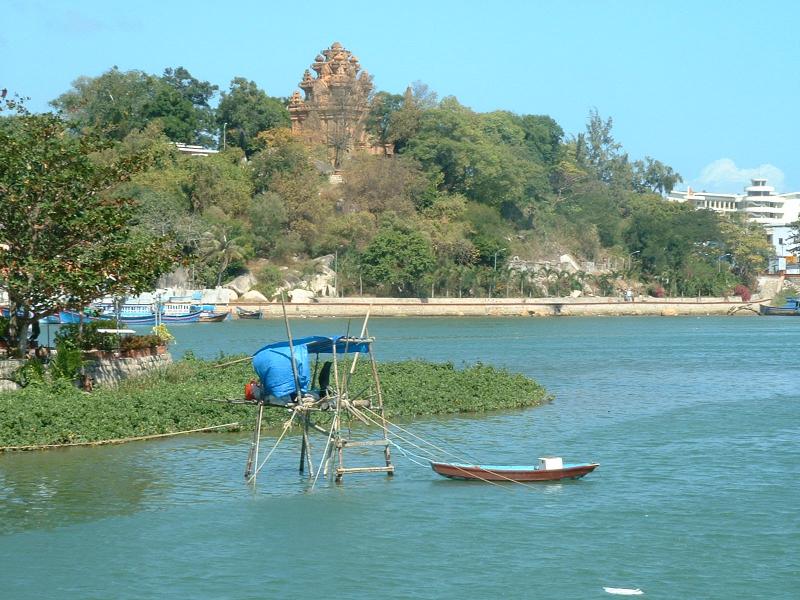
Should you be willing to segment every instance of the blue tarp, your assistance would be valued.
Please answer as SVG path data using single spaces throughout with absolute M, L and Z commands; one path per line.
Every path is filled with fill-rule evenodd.
M 288 341 L 270 344 L 263 347 L 253 354 L 253 366 L 266 393 L 279 398 L 288 396 L 296 391 L 292 366 L 291 353 Z M 349 353 L 369 351 L 369 344 L 365 342 L 358 343 L 348 342 L 341 336 L 311 336 L 293 340 L 294 354 L 299 376 L 301 391 L 305 393 L 309 389 L 311 376 L 310 355 L 320 353 L 325 354 L 332 353 L 335 344 L 337 354 Z

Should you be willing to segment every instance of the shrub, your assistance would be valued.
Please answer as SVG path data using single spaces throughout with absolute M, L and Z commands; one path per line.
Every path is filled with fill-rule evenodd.
M 120 349 L 124 351 L 154 348 L 162 344 L 161 338 L 157 335 L 146 335 L 138 336 L 134 335 L 122 339 L 120 345 Z
M 750 301 L 752 294 L 751 290 L 743 284 L 737 284 L 734 288 L 734 295 L 741 297 L 744 302 Z
M 104 320 L 102 321 L 92 321 L 83 323 L 82 331 L 79 324 L 69 324 L 61 326 L 55 337 L 56 344 L 63 341 L 68 341 L 75 348 L 86 351 L 91 350 L 111 351 L 117 347 L 119 341 L 117 336 L 99 333 L 97 329 L 116 329 L 116 322 Z
M 650 296 L 658 298 L 664 298 L 665 294 L 664 288 L 660 285 L 654 285 L 649 288 L 648 292 Z

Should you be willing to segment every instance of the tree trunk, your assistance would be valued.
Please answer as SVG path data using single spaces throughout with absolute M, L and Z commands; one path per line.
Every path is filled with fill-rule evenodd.
M 14 352 L 20 358 L 24 358 L 28 348 L 27 330 L 30 320 L 28 316 L 28 311 L 15 300 L 9 298 L 9 345 L 10 349 L 15 348 Z M 24 316 L 20 316 L 20 309 L 23 309 Z

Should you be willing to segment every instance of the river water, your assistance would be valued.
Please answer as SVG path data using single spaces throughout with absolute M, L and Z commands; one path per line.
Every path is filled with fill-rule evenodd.
M 461 365 L 481 361 L 531 375 L 556 395 L 555 402 L 542 408 L 480 416 L 421 419 L 407 425 L 413 432 L 492 463 L 526 464 L 544 455 L 559 455 L 571 462 L 599 462 L 602 466 L 581 481 L 520 486 L 448 481 L 394 452 L 397 476 L 353 475 L 340 486 L 321 480 L 314 491 L 297 471 L 299 442 L 295 436 L 281 445 L 254 490 L 241 481 L 249 441 L 245 434 L 207 434 L 120 446 L 0 456 L 0 597 L 17 600 L 32 598 L 131 599 L 164 597 L 202 599 L 311 598 L 609 598 L 603 587 L 639 588 L 650 598 L 796 598 L 800 592 L 800 484 L 800 385 L 796 382 L 800 318 L 639 318 L 485 319 L 374 319 L 369 326 L 379 360 L 419 357 Z M 274 320 L 177 326 L 175 355 L 190 349 L 200 356 L 253 351 L 263 344 L 284 337 L 283 324 Z M 293 335 L 345 332 L 346 320 L 292 320 Z

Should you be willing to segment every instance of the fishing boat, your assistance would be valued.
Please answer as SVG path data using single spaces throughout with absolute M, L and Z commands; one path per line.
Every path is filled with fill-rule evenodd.
M 524 482 L 557 481 L 567 479 L 578 479 L 588 474 L 598 467 L 598 463 L 578 464 L 564 464 L 561 458 L 557 457 L 540 458 L 537 465 L 512 466 L 506 465 L 473 465 L 461 463 L 453 463 L 431 462 L 431 466 L 434 472 L 445 477 L 453 479 L 489 481 L 498 482 L 503 481 Z
M 238 318 L 243 319 L 261 319 L 263 315 L 261 310 L 248 310 L 241 308 L 237 307 L 237 314 Z
M 228 312 L 219 313 L 204 311 L 202 311 L 199 317 L 199 322 L 203 323 L 216 322 L 221 322 L 225 320 L 229 316 Z
M 185 323 L 198 322 L 203 311 L 196 306 L 188 302 L 167 302 L 162 305 L 161 321 L 165 323 Z
M 796 298 L 787 298 L 784 306 L 777 307 L 762 305 L 759 306 L 760 314 L 766 316 L 800 316 L 800 299 Z

